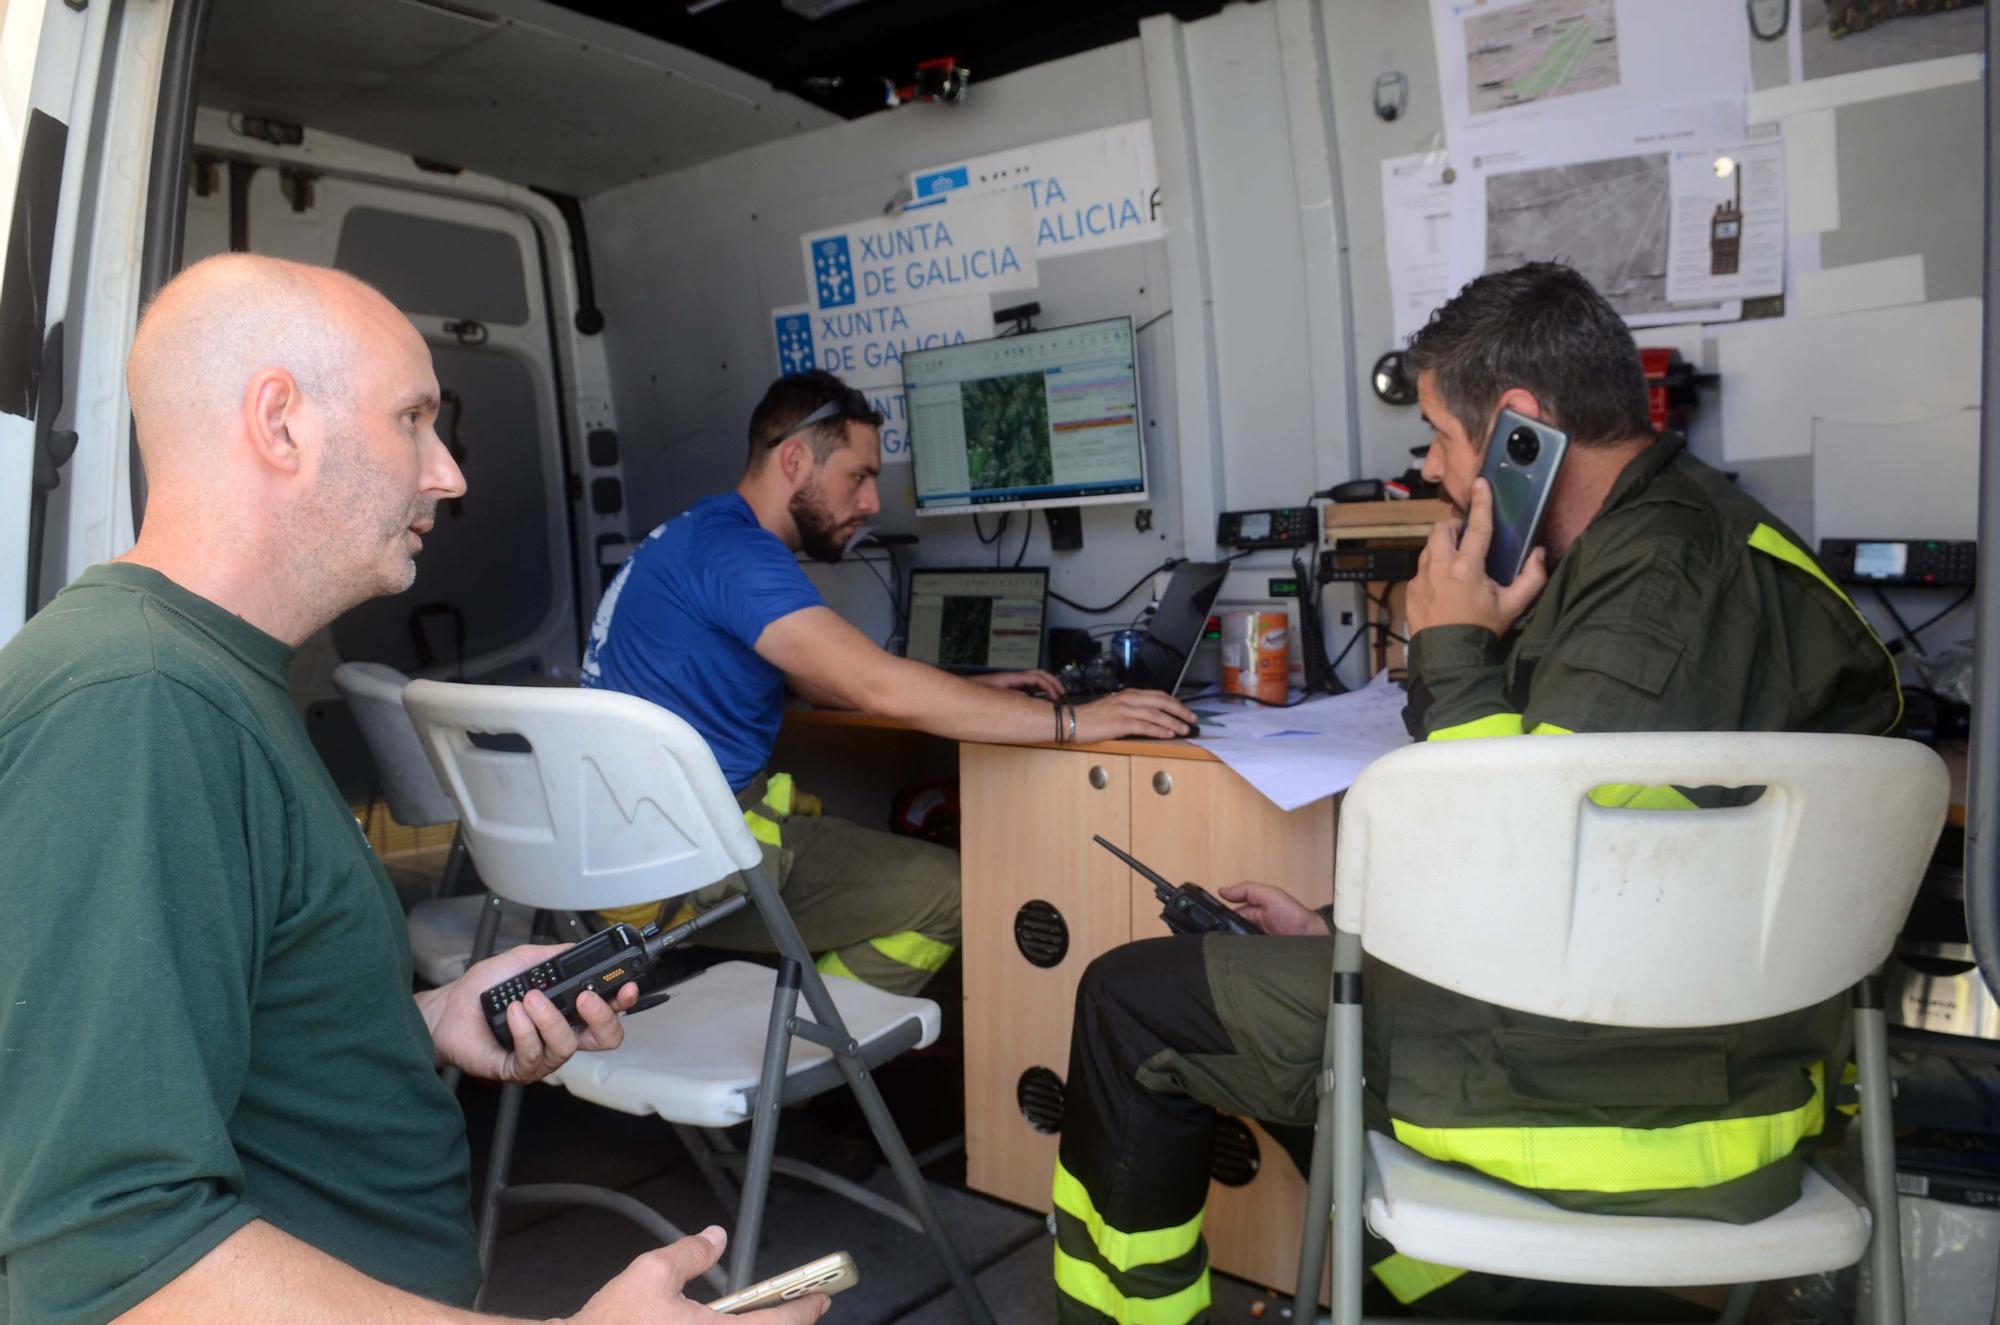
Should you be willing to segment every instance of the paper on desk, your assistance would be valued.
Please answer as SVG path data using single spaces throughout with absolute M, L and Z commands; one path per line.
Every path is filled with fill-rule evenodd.
M 1288 812 L 1345 790 L 1372 760 L 1411 741 L 1401 718 L 1406 695 L 1384 672 L 1359 691 L 1315 700 L 1288 709 L 1255 707 L 1232 701 L 1203 699 L 1190 702 L 1202 722 L 1201 744 L 1281 809 Z

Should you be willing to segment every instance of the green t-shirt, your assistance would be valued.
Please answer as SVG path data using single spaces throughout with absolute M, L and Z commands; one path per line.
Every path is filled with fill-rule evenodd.
M 402 913 L 387 877 L 311 746 L 286 693 L 289 647 L 149 569 L 114 564 L 90 569 L 0 651 L 0 1325 L 109 1318 L 148 1297 L 252 1218 L 260 1218 L 377 1279 L 436 1299 L 467 1304 L 478 1285 L 463 1117 L 434 1073 L 434 1045 L 411 997 L 411 961 Z

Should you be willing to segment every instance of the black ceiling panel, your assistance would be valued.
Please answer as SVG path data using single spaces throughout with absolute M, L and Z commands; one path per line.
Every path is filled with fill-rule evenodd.
M 1177 4 L 1128 0 L 860 0 L 817 19 L 806 18 L 778 0 L 711 0 L 699 13 L 688 13 L 688 0 L 664 0 L 639 6 L 629 0 L 560 0 L 569 9 L 626 26 L 725 63 L 850 119 L 886 106 L 885 84 L 908 85 L 920 61 L 950 56 L 971 71 L 971 97 L 981 83 L 1024 68 L 1136 37 L 1141 18 L 1169 12 L 1186 22 L 1208 16 L 1224 7 L 1220 0 L 1181 0 Z

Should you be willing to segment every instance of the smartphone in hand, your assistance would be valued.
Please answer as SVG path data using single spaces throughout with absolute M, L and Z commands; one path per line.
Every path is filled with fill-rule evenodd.
M 1494 528 L 1486 559 L 1487 574 L 1497 585 L 1511 585 L 1526 563 L 1536 543 L 1545 510 L 1570 442 L 1567 434 L 1553 426 L 1504 409 L 1499 414 L 1483 460 L 1481 475 L 1490 483 Z
M 722 1314 L 739 1314 L 782 1304 L 813 1293 L 833 1294 L 858 1284 L 858 1272 L 850 1255 L 843 1251 L 830 1254 L 709 1303 L 710 1309 Z

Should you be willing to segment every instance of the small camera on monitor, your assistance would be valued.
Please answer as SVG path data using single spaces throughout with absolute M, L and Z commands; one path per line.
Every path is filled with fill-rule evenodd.
M 1509 433 L 1506 444 L 1508 458 L 1516 465 L 1526 467 L 1535 463 L 1539 456 L 1541 447 L 1540 438 L 1534 430 L 1526 427 L 1517 427 Z

